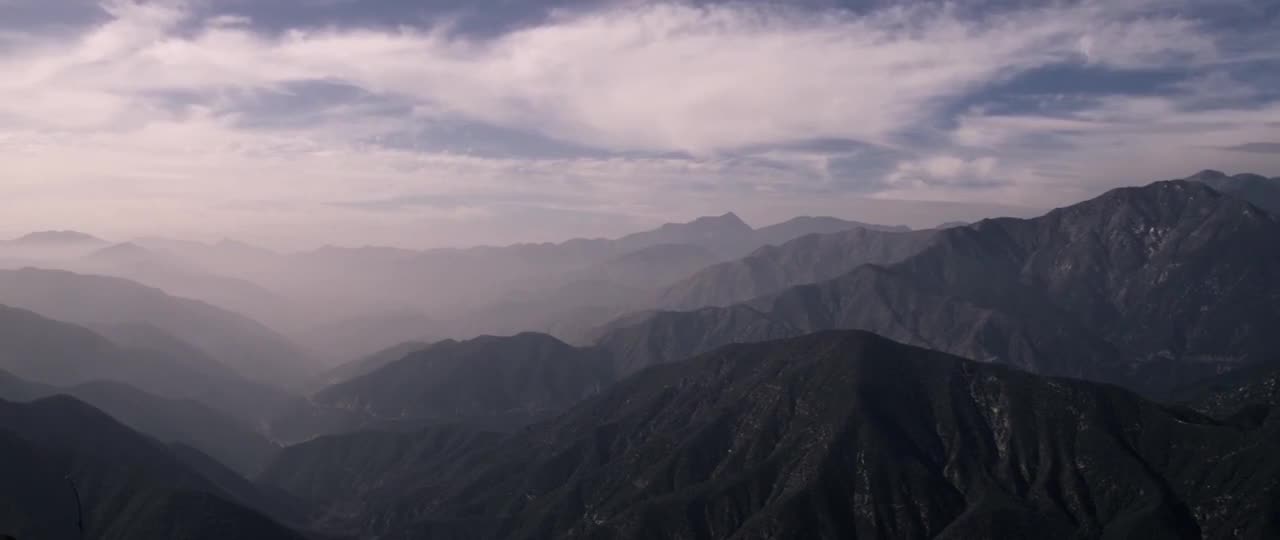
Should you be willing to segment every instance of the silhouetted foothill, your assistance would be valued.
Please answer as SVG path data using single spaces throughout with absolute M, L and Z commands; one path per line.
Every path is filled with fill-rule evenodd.
M 110 540 L 132 540 L 142 538 L 186 538 L 191 540 L 238 538 L 302 539 L 302 535 L 279 523 L 296 518 L 285 503 L 207 457 L 197 467 L 165 445 L 125 427 L 97 409 L 64 395 L 22 404 L 0 401 L 0 476 L 5 484 L 0 491 L 0 528 L 19 538 L 46 539 L 81 538 L 77 519 L 77 499 L 82 505 L 84 538 Z

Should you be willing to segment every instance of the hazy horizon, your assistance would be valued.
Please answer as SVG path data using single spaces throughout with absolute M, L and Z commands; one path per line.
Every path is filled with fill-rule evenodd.
M 237 0 L 2 0 L 0 9 L 0 159 L 7 165 L 0 234 L 72 228 L 115 240 L 154 235 L 210 241 L 228 237 L 284 250 L 332 244 L 426 247 L 505 244 L 612 236 L 732 210 L 755 227 L 807 214 L 918 227 L 1005 214 L 1029 215 L 1097 195 L 1109 188 L 1181 177 L 1206 168 L 1280 176 L 1280 53 L 1275 52 L 1280 6 L 1260 0 L 1203 3 L 1139 0 L 1050 3 L 951 2 L 603 2 L 553 0 L 519 3 L 305 0 L 254 2 Z
M 454 249 L 474 247 L 500 247 L 530 244 L 558 244 L 577 239 L 611 239 L 655 229 L 663 225 L 689 223 L 701 218 L 734 214 L 750 227 L 757 229 L 803 217 L 828 217 L 885 226 L 903 226 L 918 230 L 959 222 L 970 222 L 999 217 L 1034 217 L 1050 210 L 1038 208 L 928 201 L 879 200 L 866 202 L 870 206 L 863 212 L 847 212 L 843 215 L 819 214 L 778 214 L 786 217 L 775 220 L 752 220 L 733 210 L 717 213 L 677 218 L 673 221 L 621 221 L 609 224 L 603 223 L 583 227 L 579 232 L 565 231 L 566 236 L 547 235 L 524 238 L 516 237 L 506 241 L 496 238 L 491 241 L 460 241 L 453 243 L 416 243 L 411 240 L 380 242 L 375 238 L 363 241 L 355 238 L 346 242 L 325 240 L 297 242 L 284 241 L 250 231 L 243 231 L 243 237 L 215 232 L 191 235 L 154 233 L 119 236 L 99 234 L 93 230 L 62 227 L 0 230 L 0 242 L 20 239 L 28 235 L 44 233 L 74 233 L 85 234 L 113 245 L 168 240 L 212 245 L 224 242 L 236 242 L 280 252 L 303 252 L 326 247 L 358 248 L 363 247 L 383 247 L 413 250 Z M 879 220 L 867 218 L 876 215 L 886 218 Z

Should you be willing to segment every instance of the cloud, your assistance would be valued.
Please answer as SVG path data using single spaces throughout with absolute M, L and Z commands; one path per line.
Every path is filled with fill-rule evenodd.
M 20 59 L 25 66 L 10 92 L 61 87 L 66 93 L 48 98 L 61 104 L 73 101 L 88 103 L 77 127 L 104 127 L 136 112 L 129 97 L 148 92 L 201 92 L 234 96 L 236 92 L 271 92 L 298 81 L 340 81 L 372 93 L 414 99 L 424 117 L 456 115 L 487 123 L 541 132 L 555 138 L 618 150 L 712 152 L 745 146 L 821 138 L 845 138 L 880 143 L 927 120 L 942 102 L 1012 73 L 1080 57 L 1095 64 L 1134 67 L 1213 56 L 1213 43 L 1198 35 L 1192 22 L 1176 18 L 1124 18 L 1126 9 L 1107 9 L 1094 4 L 1026 10 L 969 19 L 946 7 L 891 8 L 866 15 L 795 12 L 775 7 L 736 5 L 697 7 L 679 4 L 631 6 L 569 16 L 486 40 L 453 34 L 445 27 L 391 31 L 352 29 L 297 30 L 278 36 L 257 35 L 249 28 L 215 16 L 189 37 L 173 33 L 187 14 L 179 4 L 117 0 L 105 7 L 115 19 L 89 32 L 71 47 L 45 46 Z M 23 115 L 29 124 L 48 123 L 52 116 L 44 107 Z
M 1221 149 L 1230 151 L 1251 153 L 1272 154 L 1280 154 L 1280 143 L 1270 142 L 1254 142 L 1224 147 Z
M 991 156 L 972 159 L 968 159 L 947 155 L 929 157 L 918 161 L 900 163 L 896 171 L 889 178 L 892 184 L 912 183 L 931 184 L 947 184 L 959 182 L 989 182 L 992 174 L 996 168 L 997 160 Z
M 19 202 L 31 208 L 138 208 L 157 201 L 183 208 L 164 220 L 200 215 L 213 226 L 254 222 L 236 201 L 289 201 L 296 223 L 377 220 L 384 231 L 407 217 L 477 219 L 518 203 L 561 212 L 597 212 L 652 222 L 720 212 L 766 197 L 792 197 L 795 205 L 841 194 L 1052 205 L 1096 186 L 1063 179 L 1094 175 L 1100 183 L 1135 182 L 1167 176 L 1172 165 L 1124 168 L 1121 149 L 1142 156 L 1190 145 L 1228 148 L 1274 139 L 1277 106 L 1259 81 L 1238 79 L 1247 63 L 1271 61 L 1266 55 L 1239 43 L 1260 41 L 1257 30 L 1244 38 L 1216 28 L 1178 2 L 1146 0 L 1056 2 L 1047 6 L 975 10 L 959 4 L 927 2 L 858 12 L 758 4 L 613 3 L 587 10 L 559 10 L 495 33 L 462 33 L 447 20 L 404 27 L 331 25 L 264 32 L 249 13 L 218 12 L 206 2 L 112 0 L 99 5 L 106 18 L 71 33 L 9 28 L 0 37 L 0 152 Z M 1013 112 L 984 91 L 1061 64 L 1079 66 L 1092 74 L 1184 70 L 1180 85 L 1124 95 L 1020 96 L 1038 106 Z M 422 204 L 445 198 L 457 204 Z

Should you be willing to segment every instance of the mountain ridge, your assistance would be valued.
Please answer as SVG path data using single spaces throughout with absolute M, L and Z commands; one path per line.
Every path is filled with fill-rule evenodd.
M 1266 350 L 1280 350 L 1280 344 L 1258 325 L 1280 315 L 1280 297 L 1268 285 L 1280 280 L 1280 249 L 1272 239 L 1280 236 L 1277 219 L 1245 202 L 1192 182 L 1171 181 L 1110 191 L 1102 196 L 1031 219 L 999 218 L 935 232 L 919 252 L 889 266 L 865 265 L 833 280 L 786 289 L 733 307 L 698 310 L 695 315 L 660 312 L 648 319 L 633 317 L 602 332 L 598 344 L 615 352 L 626 373 L 638 366 L 679 359 L 740 339 L 765 339 L 834 328 L 857 328 L 879 332 L 895 339 L 979 359 L 991 358 L 1052 374 L 1134 384 L 1151 377 L 1152 391 L 1159 392 L 1222 369 L 1261 360 Z M 675 348 L 646 346 L 646 332 L 664 330 L 653 338 L 668 343 L 677 318 L 682 326 L 716 329 L 708 338 L 685 336 Z

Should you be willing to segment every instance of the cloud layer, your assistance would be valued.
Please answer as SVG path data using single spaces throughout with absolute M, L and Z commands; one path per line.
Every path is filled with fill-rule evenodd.
M 1275 91 L 1280 55 L 1256 44 L 1275 41 L 1276 9 L 1244 0 L 1218 3 L 1213 11 L 1164 1 L 1056 2 L 1046 7 L 997 8 L 959 3 L 918 3 L 859 10 L 738 3 L 700 5 L 633 3 L 542 10 L 539 17 L 492 32 L 472 32 L 448 13 L 410 18 L 401 26 L 332 23 L 271 29 L 241 3 L 114 0 L 51 16 L 50 24 L 0 28 L 0 159 L 7 164 L 4 229 L 73 225 L 123 234 L 161 227 L 195 235 L 233 234 L 272 225 L 280 242 L 456 242 L 522 240 L 625 230 L 638 224 L 734 210 L 762 222 L 798 208 L 873 220 L 889 218 L 854 214 L 868 197 L 1054 206 L 1111 186 L 1179 176 L 1207 167 L 1280 174 L 1276 152 L 1264 151 L 1280 142 L 1280 95 Z M 4 0 L 2 13 L 38 0 Z

